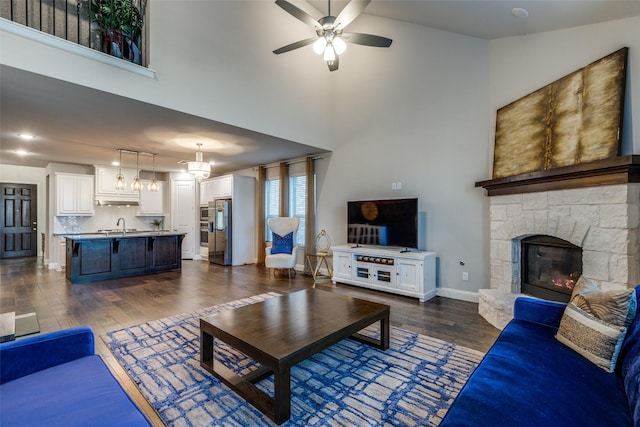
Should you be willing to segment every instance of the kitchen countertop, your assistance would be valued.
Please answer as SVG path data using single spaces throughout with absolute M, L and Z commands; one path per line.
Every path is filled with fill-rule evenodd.
M 127 231 L 127 233 L 108 231 L 110 232 L 88 232 L 54 233 L 52 234 L 55 236 L 78 240 L 85 239 L 96 239 L 119 238 L 128 238 L 152 236 L 159 236 L 182 235 L 187 233 L 181 233 L 168 230 L 153 230 L 151 231 Z

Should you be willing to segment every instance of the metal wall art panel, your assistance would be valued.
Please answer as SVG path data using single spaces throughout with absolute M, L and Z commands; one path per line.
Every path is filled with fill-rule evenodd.
M 530 94 L 501 108 L 497 112 L 493 175 L 494 179 L 599 160 L 619 155 L 624 99 L 628 47 L 625 47 Z

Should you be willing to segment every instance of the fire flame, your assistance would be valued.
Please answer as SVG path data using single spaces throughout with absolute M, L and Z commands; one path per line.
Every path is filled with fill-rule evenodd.
M 576 281 L 570 278 L 554 278 L 552 279 L 551 280 L 553 285 L 557 287 L 564 288 L 571 290 L 574 288 Z

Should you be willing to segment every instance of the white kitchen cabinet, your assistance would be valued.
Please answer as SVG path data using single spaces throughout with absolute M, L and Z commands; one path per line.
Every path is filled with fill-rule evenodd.
M 209 202 L 213 201 L 214 197 L 214 193 L 213 188 L 214 184 L 214 180 L 200 181 L 200 205 L 203 206 L 207 205 Z
M 95 197 L 97 200 L 124 201 L 138 202 L 140 197 L 139 192 L 131 189 L 131 185 L 138 172 L 134 169 L 122 168 L 122 173 L 126 182 L 126 187 L 122 190 L 116 190 L 114 184 L 116 177 L 120 171 L 120 168 L 116 168 L 101 166 L 95 166 L 95 175 L 96 179 L 95 186 Z
M 227 175 L 223 176 L 217 177 L 204 181 L 200 181 L 200 205 L 203 206 L 216 199 L 222 199 L 233 198 L 234 192 L 234 178 L 239 179 L 243 179 L 232 175 Z
M 57 173 L 56 175 L 56 216 L 90 216 L 94 215 L 94 207 L 93 176 L 87 175 Z
M 433 252 L 414 251 L 406 252 L 401 252 L 402 248 L 356 247 L 344 245 L 333 247 L 334 269 L 332 280 L 334 283 L 339 282 L 418 298 L 422 303 L 436 295 L 435 263 L 437 254 Z
M 137 209 L 137 216 L 161 216 L 165 215 L 164 206 L 164 182 L 158 180 L 159 188 L 158 192 L 151 192 L 148 188 L 150 181 L 148 180 L 143 180 L 143 188 L 140 192 L 140 198 L 139 205 Z
M 215 178 L 211 180 L 212 190 L 212 199 L 229 198 L 233 197 L 234 184 L 233 182 L 234 178 L 232 175 L 228 175 Z

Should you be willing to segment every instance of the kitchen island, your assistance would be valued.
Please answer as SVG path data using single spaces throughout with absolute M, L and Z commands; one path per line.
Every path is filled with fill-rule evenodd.
M 185 233 L 178 233 L 166 231 L 148 231 L 150 232 L 110 233 L 97 233 L 70 235 L 65 236 L 66 240 L 66 278 L 72 283 L 79 283 L 142 275 L 166 271 L 181 269 L 181 246 Z

